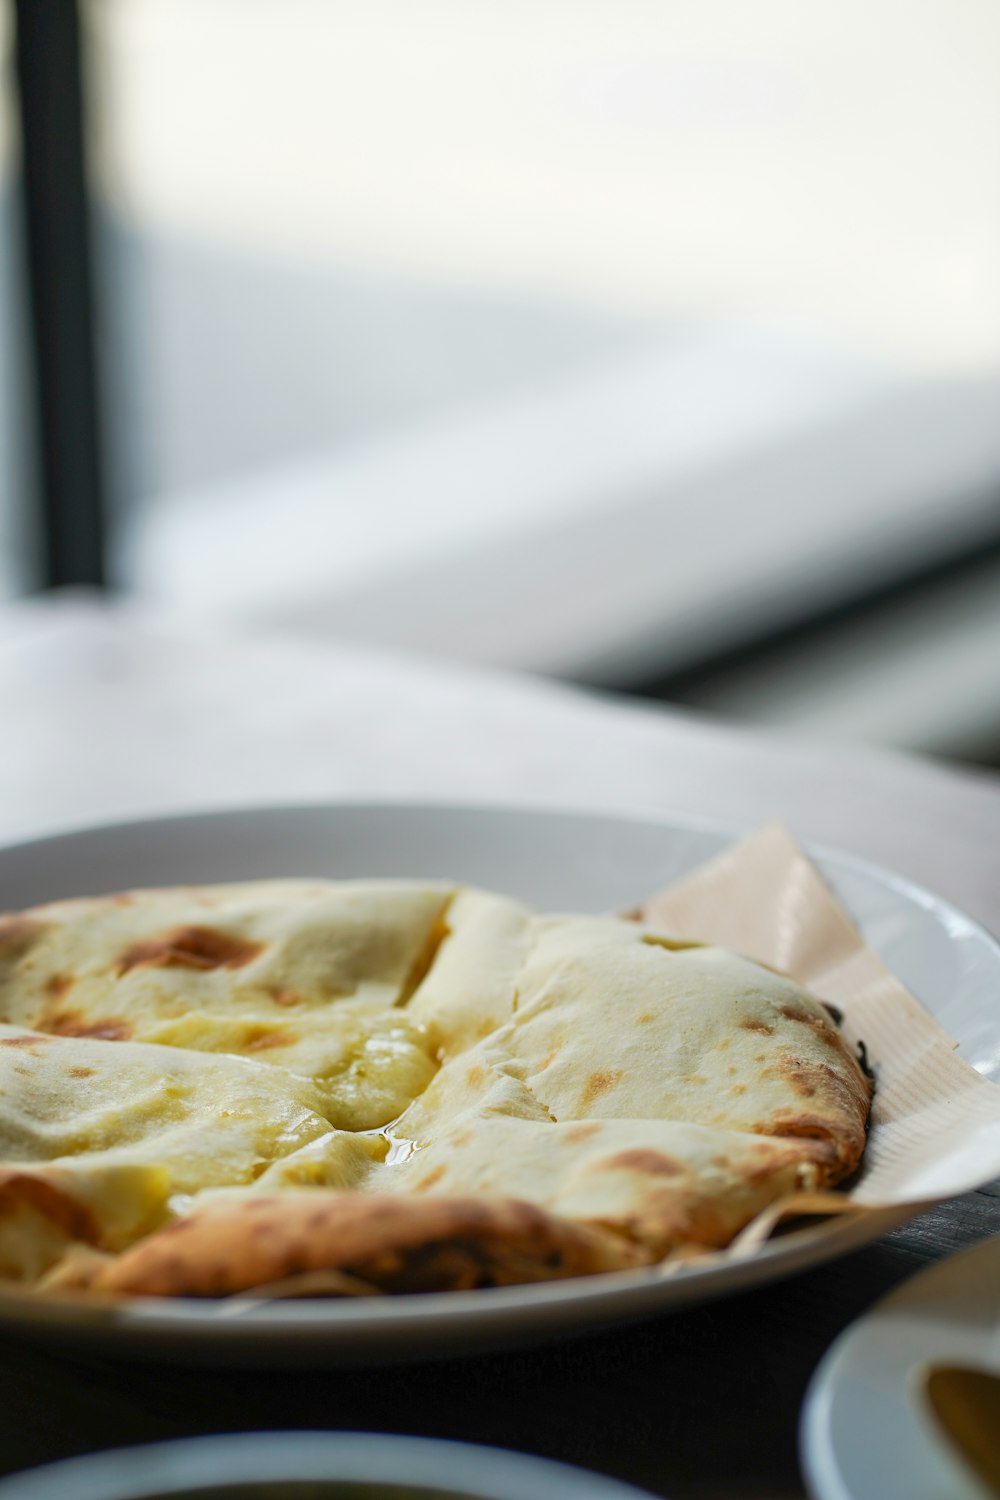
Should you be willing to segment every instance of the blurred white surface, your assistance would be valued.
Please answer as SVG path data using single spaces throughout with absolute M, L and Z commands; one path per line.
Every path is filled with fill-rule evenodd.
M 766 658 L 720 674 L 685 696 L 686 703 L 742 721 L 779 729 L 803 729 L 813 735 L 849 736 L 854 741 L 898 745 L 925 753 L 1000 761 L 1000 556 L 934 586 L 926 596 L 904 598 L 868 616 L 845 623 L 826 637 L 789 642 L 778 661 Z
M 791 445 L 846 416 L 860 417 L 889 383 L 854 362 L 748 330 L 705 330 L 603 361 L 556 383 L 346 447 L 346 451 L 137 509 L 125 520 L 118 574 L 141 597 L 206 617 L 308 623 L 351 638 L 403 641 L 448 655 L 571 672 L 617 646 L 615 612 L 636 595 L 636 563 L 648 546 L 650 521 L 662 534 L 652 566 L 639 628 L 660 631 L 661 617 L 693 602 L 720 609 L 713 584 L 725 585 L 746 546 L 784 552 L 868 509 L 867 499 L 843 517 L 827 516 L 822 502 L 805 506 L 788 481 L 772 500 L 768 481 L 752 489 L 738 476 L 760 457 L 774 469 Z M 637 517 L 652 511 L 633 547 L 619 542 L 601 567 L 602 542 L 593 558 L 579 559 L 579 539 L 597 527 L 627 537 Z M 525 600 L 524 587 L 540 570 L 545 597 Z M 705 485 L 725 485 L 735 475 L 738 491 L 713 497 Z
M 606 701 L 559 686 L 409 656 L 267 637 L 240 638 L 68 600 L 10 606 L 0 612 L 0 698 L 17 733 L 0 737 L 0 839 L 10 840 L 81 823 L 174 810 L 356 798 L 530 803 L 595 810 L 655 811 L 740 828 L 783 817 L 801 837 L 869 857 L 930 887 L 1000 931 L 1000 783 L 993 777 L 957 773 L 901 756 L 851 750 L 831 740 L 797 740 L 732 729 L 695 715 Z
M 613 683 L 670 671 L 976 543 L 995 521 L 994 478 L 1000 471 L 1000 194 L 998 183 L 1000 12 L 991 2 L 916 11 L 901 0 L 853 0 L 829 13 L 788 0 L 735 1 L 545 0 L 524 9 L 489 0 L 213 0 L 89 0 L 95 172 L 117 247 L 103 301 L 120 359 L 109 412 L 121 496 L 134 505 L 118 551 L 120 572 L 139 597 L 203 620 L 261 623 Z M 941 609 L 904 611 L 880 637 L 848 636 L 771 672 L 721 684 L 704 701 L 752 717 L 952 752 L 997 739 L 993 656 L 1000 605 L 978 584 Z M 0 392 L 0 488 L 9 503 L 26 489 L 19 373 Z M 0 492 L 0 594 L 24 539 L 6 532 Z M 12 140 L 0 119 L 0 165 Z
M 848 0 L 829 8 L 788 0 L 535 0 L 530 6 L 480 0 L 99 0 L 88 8 L 103 63 L 98 157 L 103 192 L 116 210 L 167 235 L 260 250 L 279 261 L 357 266 L 444 285 L 529 296 L 623 316 L 660 319 L 748 317 L 842 342 L 867 356 L 914 368 L 942 370 L 992 362 L 1000 355 L 1000 211 L 996 144 L 1000 137 L 1000 9 L 989 0 L 917 7 L 904 0 Z
M 569 640 L 579 621 L 534 591 L 529 612 L 552 617 L 544 634 L 497 647 L 511 625 L 501 609 L 495 629 L 428 618 L 450 594 L 449 562 L 469 546 L 577 513 L 633 507 L 643 484 L 683 511 L 672 487 L 690 423 L 722 456 L 760 436 L 760 399 L 792 442 L 879 383 L 968 376 L 1000 367 L 1000 209 L 994 141 L 1000 140 L 1000 12 L 991 2 L 916 11 L 901 0 L 848 0 L 833 13 L 788 0 L 542 1 L 525 8 L 488 0 L 222 0 L 90 0 L 96 179 L 121 252 L 107 287 L 123 367 L 115 390 L 121 482 L 131 501 L 175 507 L 129 555 L 141 588 L 206 609 L 242 609 L 249 594 L 280 617 L 288 592 L 317 621 L 365 638 L 393 639 L 387 598 L 329 597 L 393 574 L 441 562 L 414 601 L 406 636 L 435 651 L 461 634 L 471 656 L 571 670 L 594 657 L 594 639 Z M 833 526 L 818 513 L 844 503 L 826 476 L 841 455 L 825 444 L 795 456 L 798 516 L 760 499 L 769 475 L 734 506 L 763 509 L 745 525 L 708 505 L 709 525 L 734 532 L 750 566 L 768 526 L 821 551 Z M 648 591 L 678 588 L 674 575 L 620 584 L 601 667 L 611 677 L 648 622 Z M 883 501 L 854 444 L 845 458 L 866 509 Z M 762 598 L 788 585 L 765 565 L 756 592 Z M 269 485 L 288 512 L 280 524 L 263 516 Z M 475 567 L 467 589 L 476 599 L 497 585 Z M 744 327 L 758 329 L 758 371 L 742 346 Z M 789 545 L 808 592 L 818 579 Z M 713 590 L 724 601 L 732 581 L 724 566 Z M 711 379 L 691 346 L 708 341 Z M 661 382 L 642 375 L 664 352 Z M 702 605 L 680 634 L 703 630 Z M 677 540 L 687 548 L 691 525 L 680 515 Z M 237 517 L 233 486 L 248 476 Z
M 315 461 L 137 510 L 128 522 L 119 570 L 137 598 L 206 620 L 279 625 L 346 640 L 617 685 L 664 675 L 932 566 L 1000 531 L 1000 377 L 899 383 L 800 343 L 747 331 L 713 330 L 603 362 L 591 372 Z M 947 753 L 995 744 L 1000 735 L 996 671 L 1000 599 L 988 582 L 956 585 L 949 611 L 912 605 L 887 631 L 861 625 L 843 641 L 807 643 L 787 671 L 766 666 L 706 688 L 705 703 L 726 712 Z

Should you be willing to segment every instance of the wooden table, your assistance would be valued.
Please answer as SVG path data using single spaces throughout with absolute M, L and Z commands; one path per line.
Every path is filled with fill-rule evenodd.
M 292 640 L 213 640 L 71 599 L 60 606 L 25 606 L 0 616 L 0 686 L 6 731 L 0 738 L 0 837 L 10 839 L 85 821 L 184 807 L 394 796 L 631 808 L 713 819 L 738 829 L 780 814 L 803 836 L 867 855 L 935 888 L 993 928 L 1000 928 L 1000 790 L 995 780 L 887 756 L 767 739 L 682 715 L 591 699 L 549 685 Z M 197 1432 L 278 1427 L 370 1429 L 461 1437 L 545 1454 L 622 1476 L 665 1496 L 720 1500 L 784 1499 L 804 1494 L 795 1452 L 798 1412 L 810 1374 L 835 1335 L 879 1296 L 931 1260 L 1000 1231 L 1000 1188 L 992 1186 L 929 1212 L 864 1251 L 772 1287 L 609 1332 L 512 1353 L 368 1371 L 272 1375 L 119 1365 L 6 1339 L 0 1352 L 0 1466 L 5 1472 L 89 1449 Z

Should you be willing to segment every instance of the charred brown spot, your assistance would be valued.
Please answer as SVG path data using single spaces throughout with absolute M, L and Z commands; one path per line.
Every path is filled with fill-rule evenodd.
M 100 1238 L 98 1226 L 93 1216 L 85 1206 L 42 1178 L 16 1172 L 0 1172 L 0 1218 L 9 1217 L 24 1207 L 53 1223 L 68 1238 L 96 1244 Z
M 839 1050 L 843 1045 L 841 1038 L 835 1026 L 825 1013 L 812 1012 L 801 1007 L 787 1006 L 781 1008 L 781 1014 L 790 1021 L 808 1026 L 819 1040 Z
M 621 1070 L 605 1069 L 596 1071 L 588 1079 L 583 1092 L 582 1101 L 584 1107 L 590 1105 L 600 1097 L 612 1090 L 622 1077 Z
M 0 957 L 16 957 L 25 951 L 41 936 L 45 929 L 45 925 L 32 918 L 14 914 L 0 917 Z
M 34 1051 L 37 1046 L 47 1042 L 49 1038 L 39 1035 L 26 1035 L 0 1039 L 0 1047 L 24 1049 L 28 1051 Z
M 89 1067 L 83 1066 L 74 1066 L 67 1070 L 68 1076 L 79 1079 L 94 1076 L 95 1070 Z
M 818 1090 L 822 1090 L 829 1094 L 841 1094 L 844 1090 L 844 1082 L 836 1070 L 826 1063 L 785 1056 L 778 1064 L 778 1069 L 788 1080 L 794 1091 L 806 1098 L 814 1097 Z
M 736 1084 L 731 1086 L 729 1091 L 731 1095 L 738 1096 L 744 1095 L 747 1091 L 746 1085 L 741 1084 Z
M 664 1153 L 646 1148 L 634 1148 L 620 1152 L 609 1158 L 602 1164 L 609 1169 L 619 1169 L 639 1172 L 647 1175 L 671 1177 L 684 1174 L 684 1167 L 677 1160 Z
M 784 1114 L 765 1125 L 751 1127 L 755 1132 L 781 1139 L 810 1140 L 817 1143 L 814 1153 L 820 1160 L 834 1162 L 838 1156 L 837 1146 L 832 1138 L 829 1123 L 822 1118 L 805 1114 L 797 1115 Z
M 89 1020 L 78 1011 L 66 1011 L 55 1013 L 45 1018 L 45 1029 L 56 1036 L 99 1039 L 115 1041 L 128 1040 L 132 1035 L 132 1028 L 125 1020 L 112 1018 Z
M 790 1021 L 807 1024 L 814 1024 L 819 1018 L 813 1013 L 799 1006 L 787 1005 L 778 1006 L 780 1014 Z
M 451 1142 L 455 1147 L 460 1148 L 467 1146 L 473 1139 L 471 1131 L 462 1131 L 452 1135 Z
M 598 1123 L 593 1122 L 572 1125 L 566 1128 L 562 1138 L 569 1143 L 581 1143 L 599 1132 L 601 1127 Z
M 278 1227 L 272 1219 L 266 1218 L 258 1218 L 250 1222 L 250 1232 L 252 1237 L 257 1240 L 273 1238 L 277 1232 Z
M 759 1034 L 767 1036 L 773 1035 L 774 1028 L 765 1022 L 748 1018 L 739 1021 L 740 1028 Z
M 647 1025 L 651 1023 L 655 1020 L 655 1015 L 652 1013 L 647 1011 L 639 1014 L 636 1018 L 637 1023 L 641 1025 Z
M 134 944 L 123 953 L 117 963 L 117 974 L 123 975 L 138 967 L 185 967 L 199 970 L 232 969 L 246 966 L 263 952 L 263 945 L 217 929 L 192 925 L 183 927 Z
M 415 1183 L 415 1191 L 425 1191 L 436 1185 L 443 1177 L 445 1173 L 445 1166 L 438 1166 L 424 1176 Z
M 270 990 L 270 996 L 274 1003 L 280 1006 L 288 1008 L 295 1007 L 301 1003 L 302 997 L 295 992 L 289 989 Z
M 74 984 L 74 980 L 72 976 L 57 973 L 50 976 L 45 982 L 44 991 L 49 1000 L 55 1003 L 61 1002 Z
M 293 1044 L 298 1039 L 288 1032 L 266 1028 L 253 1028 L 245 1038 L 244 1043 L 245 1048 L 250 1051 L 260 1051 L 283 1047 Z
M 470 1087 L 477 1087 L 483 1080 L 485 1075 L 482 1068 L 478 1065 L 473 1065 L 468 1071 L 466 1075 L 466 1081 Z
M 538 1065 L 536 1071 L 538 1072 L 545 1071 L 555 1060 L 558 1055 L 557 1051 L 553 1050 L 548 1053 L 541 1061 Z

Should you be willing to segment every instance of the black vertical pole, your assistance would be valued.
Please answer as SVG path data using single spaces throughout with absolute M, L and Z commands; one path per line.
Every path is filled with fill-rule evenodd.
M 38 440 L 43 508 L 43 576 L 46 586 L 105 585 L 104 496 L 95 351 L 90 235 L 84 149 L 84 113 L 80 26 L 77 0 L 14 0 L 22 149 L 23 194 L 31 309 Z

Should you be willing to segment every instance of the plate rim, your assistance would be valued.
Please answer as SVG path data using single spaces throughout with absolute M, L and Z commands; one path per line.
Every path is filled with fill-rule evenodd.
M 915 1325 L 932 1323 L 951 1298 L 949 1291 L 939 1292 L 939 1284 L 952 1289 L 956 1276 L 965 1276 L 970 1261 L 976 1264 L 975 1276 L 980 1276 L 979 1261 L 991 1272 L 990 1283 L 995 1286 L 995 1271 L 1000 1265 L 1000 1234 L 995 1234 L 916 1271 L 877 1300 L 846 1327 L 825 1352 L 812 1375 L 803 1400 L 798 1427 L 798 1449 L 802 1469 L 817 1500 L 869 1500 L 869 1496 L 853 1487 L 839 1460 L 839 1447 L 833 1422 L 837 1398 L 851 1378 L 859 1354 L 866 1359 L 865 1344 L 898 1315 L 910 1315 Z M 979 1500 L 985 1493 L 933 1429 L 929 1411 L 921 1421 L 916 1400 L 913 1378 L 920 1369 L 938 1358 L 927 1329 L 926 1347 L 914 1362 L 900 1355 L 899 1383 L 892 1387 L 893 1408 L 903 1413 L 916 1457 L 916 1467 L 932 1476 L 927 1491 L 913 1493 L 913 1500 L 931 1500 L 932 1495 L 951 1492 L 956 1500 Z M 933 1482 L 947 1469 L 948 1490 L 943 1491 Z M 898 1342 L 886 1340 L 881 1347 L 896 1350 Z M 995 1341 L 996 1333 L 984 1332 L 984 1341 Z
M 305 1428 L 227 1432 L 164 1439 L 75 1455 L 6 1476 L 0 1483 L 0 1500 L 60 1500 L 69 1493 L 81 1500 L 164 1500 L 220 1484 L 219 1500 L 234 1486 L 253 1481 L 274 1484 L 320 1483 L 414 1485 L 423 1493 L 447 1483 L 452 1500 L 469 1500 L 478 1493 L 482 1500 L 533 1500 L 543 1494 L 553 1500 L 651 1500 L 650 1493 L 616 1477 L 541 1455 L 445 1437 L 347 1430 L 337 1431 Z
M 737 824 L 655 808 L 638 808 L 634 805 L 555 803 L 546 800 L 496 799 L 479 802 L 464 799 L 428 798 L 388 794 L 375 798 L 369 795 L 226 805 L 182 806 L 155 813 L 73 821 L 58 829 L 45 830 L 25 838 L 0 839 L 0 859 L 63 841 L 110 833 L 137 832 L 167 824 L 221 820 L 237 822 L 250 817 L 306 816 L 346 809 L 354 813 L 394 812 L 472 816 L 530 816 L 555 821 L 596 820 L 693 832 L 735 842 L 772 823 L 787 828 L 805 853 L 821 866 L 827 863 L 849 869 L 889 888 L 929 911 L 955 916 L 991 948 L 1000 963 L 1000 933 L 994 934 L 977 918 L 926 885 L 877 861 L 824 842 L 799 837 L 789 821 L 777 816 Z

